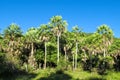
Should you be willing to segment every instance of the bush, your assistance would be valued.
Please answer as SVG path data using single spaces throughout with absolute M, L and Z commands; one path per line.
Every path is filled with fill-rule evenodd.
M 99 62 L 98 69 L 98 73 L 101 74 L 105 74 L 107 70 L 111 70 L 113 67 L 113 58 L 109 56 L 104 57 L 102 59 L 102 56 Z
M 120 55 L 119 54 L 115 56 L 114 59 L 114 67 L 116 71 L 120 71 Z
M 57 70 L 65 70 L 69 69 L 70 62 L 63 60 L 65 59 L 60 59 L 59 64 L 57 66 Z
M 85 70 L 92 71 L 92 69 L 96 68 L 98 64 L 99 59 L 98 56 L 92 55 L 88 57 L 88 59 L 87 57 L 85 61 L 83 61 L 83 69 Z

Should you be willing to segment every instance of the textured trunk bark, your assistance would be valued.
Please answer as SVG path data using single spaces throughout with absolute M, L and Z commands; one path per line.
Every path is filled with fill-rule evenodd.
M 74 53 L 73 55 L 73 71 L 74 69 Z
M 31 56 L 33 56 L 34 52 L 34 44 L 32 42 L 31 47 Z
M 57 36 L 57 49 L 58 47 L 57 52 L 57 65 L 59 62 L 59 36 Z
M 91 55 L 90 53 L 90 71 L 92 68 L 92 55 L 96 54 L 95 53 L 93 50 Z
M 45 43 L 45 54 L 44 65 L 44 69 L 46 69 L 46 60 L 47 52 L 46 41 Z
M 65 51 L 65 61 L 67 61 L 67 57 L 66 50 Z
M 31 43 L 31 53 L 29 57 L 28 62 L 33 68 L 35 67 L 35 63 L 34 52 L 34 43 Z
M 106 57 L 105 48 L 104 51 L 104 55 L 102 56 Z
M 75 69 L 77 69 L 77 59 L 78 47 L 78 43 L 76 41 L 76 51 L 75 62 Z

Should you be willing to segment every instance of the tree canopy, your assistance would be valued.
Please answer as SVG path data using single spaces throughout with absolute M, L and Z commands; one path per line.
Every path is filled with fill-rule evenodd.
M 112 30 L 109 26 L 105 24 L 101 25 L 97 28 L 95 32 L 91 33 L 87 32 L 87 33 L 82 31 L 82 30 L 83 29 L 78 26 L 79 25 L 73 26 L 72 31 L 67 30 L 68 22 L 61 17 L 63 16 L 56 15 L 58 16 L 53 16 L 48 23 L 49 24 L 41 24 L 38 28 L 34 27 L 29 28 L 28 31 L 23 34 L 23 32 L 20 28 L 20 26 L 14 23 L 10 24 L 4 31 L 4 32 L 0 34 L 0 63 L 0 73 L 2 73 L 6 70 L 11 69 L 9 70 L 13 71 L 17 69 L 29 71 L 31 70 L 42 69 L 42 68 L 46 69 L 47 67 L 52 68 L 56 68 L 65 70 L 69 70 L 70 69 L 75 70 L 81 68 L 85 70 L 93 71 L 95 69 L 101 74 L 105 73 L 107 70 L 111 70 L 120 71 L 120 58 L 119 60 L 120 54 L 120 38 L 116 38 L 113 31 Z

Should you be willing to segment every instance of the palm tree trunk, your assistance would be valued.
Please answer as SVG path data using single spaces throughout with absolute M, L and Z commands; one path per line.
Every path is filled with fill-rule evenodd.
M 31 46 L 31 53 L 28 60 L 28 62 L 33 68 L 35 66 L 34 59 L 34 55 L 33 57 L 34 51 L 34 43 L 32 41 Z
M 57 65 L 59 62 L 59 36 L 57 36 L 57 49 L 58 47 L 57 52 Z
M 90 72 L 92 68 L 92 54 L 93 56 L 95 52 L 93 50 L 91 55 L 91 53 L 89 54 L 90 56 Z
M 106 69 L 105 66 L 105 59 L 104 60 L 103 63 L 103 69 L 105 70 Z M 104 58 L 107 57 L 106 56 L 105 49 L 104 50 L 104 55 L 103 53 Z
M 65 51 L 65 63 L 67 61 L 67 57 L 66 50 Z
M 73 71 L 74 69 L 74 53 L 73 55 Z
M 104 50 L 104 57 L 106 57 L 105 48 Z
M 76 51 L 75 62 L 75 69 L 77 69 L 77 57 L 78 47 L 78 43 L 76 41 Z
M 31 56 L 33 56 L 34 52 L 34 44 L 32 42 L 31 47 Z
M 47 52 L 46 41 L 45 43 L 45 54 L 44 65 L 44 69 L 46 69 L 46 60 Z

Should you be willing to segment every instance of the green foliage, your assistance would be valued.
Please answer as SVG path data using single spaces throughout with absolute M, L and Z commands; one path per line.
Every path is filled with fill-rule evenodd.
M 82 32 L 82 29 L 77 26 L 78 25 L 74 26 L 72 31 L 67 31 L 67 25 L 68 25 L 67 21 L 63 20 L 62 16 L 56 15 L 58 16 L 53 16 L 48 23 L 49 24 L 43 24 L 36 28 L 33 27 L 28 29 L 27 33 L 22 34 L 22 30 L 20 28 L 17 24 L 12 24 L 7 27 L 4 31 L 4 32 L 0 34 L 0 74 L 3 73 L 15 73 L 20 70 L 23 70 L 27 72 L 34 72 L 34 70 L 49 68 L 57 68 L 50 74 L 47 72 L 45 72 L 45 76 L 42 76 L 44 77 L 39 79 L 47 79 L 49 78 L 54 80 L 55 79 L 60 76 L 57 74 L 61 74 L 60 77 L 64 77 L 68 76 L 69 79 L 77 79 L 76 77 L 74 78 L 70 77 L 68 74 L 75 76 L 82 73 L 77 72 L 73 72 L 74 74 L 67 72 L 67 70 L 76 70 L 74 71 L 80 70 L 84 70 L 92 72 L 95 72 L 95 77 L 91 77 L 89 73 L 83 71 L 83 74 L 87 75 L 90 77 L 86 77 L 82 79 L 102 79 L 101 76 L 96 73 L 97 72 L 100 74 L 107 74 L 107 72 L 109 76 L 109 71 L 120 71 L 120 38 L 114 38 L 113 32 L 110 28 L 110 27 L 104 24 L 104 25 L 99 26 L 97 30 L 95 32 L 91 33 Z M 108 80 L 112 77 L 108 76 Z M 77 76 L 79 80 L 81 78 Z M 119 78 L 115 77 L 113 78 L 117 79 Z M 104 80 L 105 79 L 107 79 L 105 76 Z M 44 78 L 47 77 L 48 75 L 48 78 Z M 65 72 L 67 73 L 66 75 Z
M 5 58 L 5 54 L 1 52 L 0 53 L 0 75 L 3 71 L 4 73 L 4 68 Z
M 15 37 L 20 37 L 22 34 L 22 32 L 20 28 L 17 24 L 13 23 L 7 27 L 8 28 L 4 30 L 4 37 L 6 37 L 10 39 L 11 40 L 15 39 Z
M 39 61 L 44 60 L 44 51 L 40 50 L 37 50 L 35 54 L 36 61 Z
M 65 71 L 66 70 L 71 70 L 72 69 L 71 64 L 70 62 L 66 61 L 65 60 L 62 56 L 62 58 L 60 60 L 59 64 L 58 64 L 56 69 L 59 70 Z

